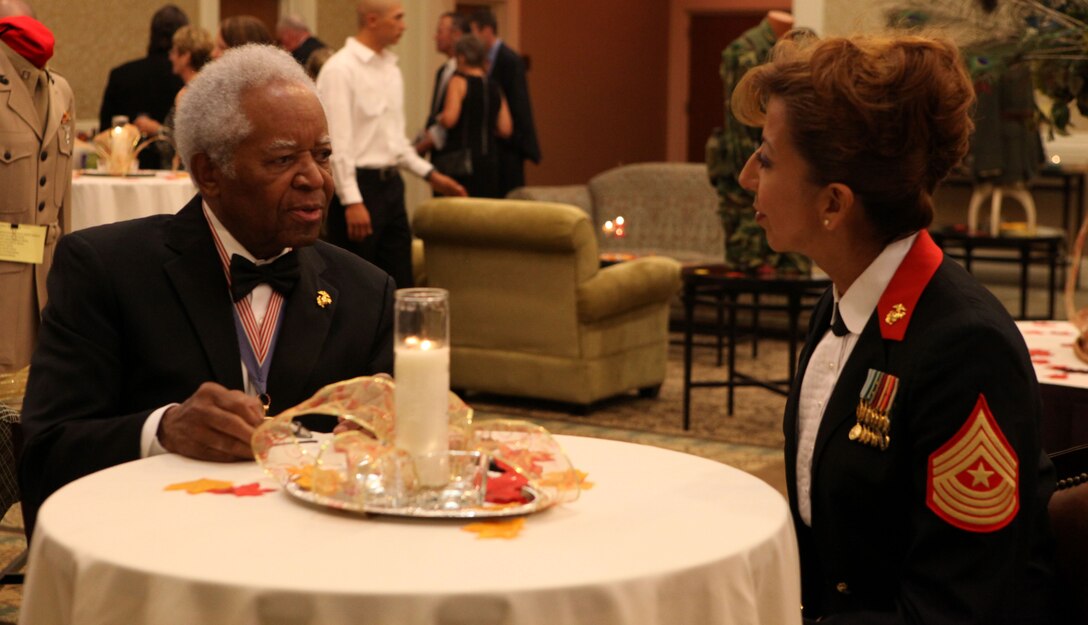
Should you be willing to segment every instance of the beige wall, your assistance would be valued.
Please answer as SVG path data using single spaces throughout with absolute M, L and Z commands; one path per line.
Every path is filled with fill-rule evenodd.
M 527 177 L 532 184 L 579 183 L 616 164 L 657 160 L 683 160 L 683 149 L 674 154 L 671 145 L 684 146 L 687 123 L 682 105 L 687 93 L 685 20 L 691 12 L 780 7 L 782 0 L 640 0 L 636 8 L 626 0 L 596 0 L 586 3 L 569 0 L 493 0 L 505 30 L 500 34 L 532 60 L 529 82 L 544 159 L 540 166 L 528 166 Z M 150 17 L 165 0 L 106 0 L 84 3 L 55 0 L 36 0 L 39 17 L 57 33 L 58 46 L 52 66 L 69 78 L 76 93 L 79 119 L 96 120 L 107 75 L 113 66 L 145 55 Z M 404 0 L 409 29 L 396 49 L 405 78 L 407 134 L 412 136 L 424 119 L 435 69 L 442 60 L 433 50 L 433 30 L 438 14 L 453 7 L 454 0 Z M 337 49 L 356 29 L 353 0 L 290 0 L 289 11 L 303 7 L 314 16 L 316 35 Z M 175 0 L 197 24 L 214 24 L 218 14 L 215 0 Z M 428 193 L 409 176 L 409 207 Z
M 699 13 L 721 13 L 778 10 L 790 10 L 789 0 L 669 0 L 667 92 L 666 129 L 666 161 L 682 161 L 687 159 L 688 134 L 687 101 L 690 90 L 690 44 L 688 36 L 691 25 L 691 15 Z
M 567 0 L 531 0 L 521 3 L 521 52 L 530 56 L 529 85 L 543 158 L 541 166 L 528 165 L 527 176 L 529 184 L 581 184 L 594 175 L 617 164 L 665 159 L 664 138 L 668 0 L 642 0 L 635 5 L 626 0 L 596 0 L 577 4 Z
M 50 65 L 69 80 L 75 94 L 77 115 L 80 120 L 96 120 L 101 103 L 102 95 L 110 69 L 124 62 L 145 56 L 149 37 L 151 15 L 165 3 L 161 0 L 127 0 L 123 2 L 68 2 L 60 0 L 42 1 L 33 2 L 39 20 L 52 30 L 56 39 L 55 53 Z M 197 19 L 198 0 L 172 0 L 193 19 Z
M 862 32 L 878 32 L 884 29 L 885 24 L 882 17 L 883 9 L 879 3 L 867 3 L 854 0 L 825 0 L 825 13 L 826 17 L 823 30 L 818 33 L 823 36 L 830 36 L 845 35 Z
M 347 37 L 353 36 L 357 31 L 357 22 L 355 12 L 356 0 L 321 0 L 317 3 L 316 12 L 316 35 L 328 45 L 337 49 L 342 47 Z

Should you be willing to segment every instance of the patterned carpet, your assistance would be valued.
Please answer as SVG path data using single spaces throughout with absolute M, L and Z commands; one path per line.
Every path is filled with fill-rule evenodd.
M 497 413 L 517 418 L 536 419 L 660 434 L 683 438 L 708 439 L 721 442 L 781 449 L 784 441 L 780 423 L 785 404 L 785 397 L 761 388 L 745 387 L 736 389 L 734 416 L 726 416 L 726 388 L 696 388 L 691 391 L 691 430 L 683 431 L 683 350 L 681 345 L 670 345 L 666 380 L 657 399 L 638 398 L 634 393 L 601 402 L 586 416 L 574 414 L 574 407 L 555 403 L 472 394 L 464 399 L 484 418 Z M 736 370 L 760 379 L 784 379 L 789 371 L 786 341 L 764 339 L 759 342 L 757 359 L 752 357 L 750 345 L 743 342 L 737 350 Z M 708 346 L 694 349 L 692 380 L 722 380 L 726 379 L 726 368 L 716 366 L 716 350 Z M 675 333 L 672 338 L 678 340 L 682 337 Z
M 22 513 L 17 503 L 0 522 L 0 569 L 17 557 L 26 547 L 26 543 L 21 531 L 22 523 Z M 17 622 L 19 605 L 22 595 L 22 585 L 7 585 L 0 587 L 0 625 L 13 625 Z

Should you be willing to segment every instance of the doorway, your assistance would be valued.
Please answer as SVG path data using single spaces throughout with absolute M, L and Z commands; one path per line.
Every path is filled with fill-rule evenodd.
M 275 37 L 277 23 L 279 19 L 279 0 L 220 0 L 219 4 L 220 20 L 239 15 L 250 15 L 256 17 L 264 24 Z
M 705 162 L 705 145 L 713 129 L 723 125 L 724 101 L 730 94 L 724 94 L 720 73 L 721 51 L 746 31 L 759 24 L 767 12 L 691 13 L 689 36 L 689 45 L 688 142 L 686 154 L 688 162 Z

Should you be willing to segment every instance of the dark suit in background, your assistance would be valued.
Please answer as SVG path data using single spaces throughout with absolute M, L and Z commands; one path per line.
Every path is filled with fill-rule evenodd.
M 50 302 L 46 310 L 28 384 L 22 421 L 27 439 L 19 470 L 27 528 L 33 528 L 38 505 L 57 488 L 83 475 L 140 457 L 141 429 L 152 410 L 187 398 L 205 381 L 214 381 L 230 389 L 243 389 L 242 367 L 227 281 L 198 196 L 175 216 L 158 216 L 79 231 L 60 239 L 49 283 Z M 392 371 L 392 280 L 376 267 L 339 248 L 317 240 L 313 246 L 297 248 L 302 277 L 284 303 L 284 313 L 269 376 L 270 414 L 275 414 L 306 399 L 324 385 L 358 376 Z M 327 292 L 333 302 L 323 308 L 315 302 L 319 289 Z
M 307 61 L 312 53 L 319 49 L 327 47 L 326 44 L 316 37 L 311 36 L 290 53 L 301 65 L 305 66 Z
M 839 625 L 922 623 L 998 625 L 1046 622 L 1051 573 L 1047 502 L 1054 487 L 1053 467 L 1040 449 L 1039 423 L 1041 406 L 1033 369 L 1023 338 L 1000 303 L 959 265 L 944 258 L 923 231 L 915 246 L 928 246 L 940 263 L 930 281 L 908 277 L 908 292 L 921 293 L 915 305 L 907 294 L 902 300 L 913 316 L 888 324 L 880 306 L 869 319 L 832 392 L 818 430 L 811 467 L 811 528 L 802 521 L 797 503 L 798 398 L 811 355 L 830 325 L 833 298 L 829 289 L 815 309 L 785 414 L 786 463 L 789 498 L 801 552 L 804 616 Z M 985 397 L 994 419 L 1018 458 L 1018 511 L 1005 527 L 969 530 L 954 526 L 928 506 L 927 482 L 929 457 L 954 438 L 972 414 L 981 393 Z M 890 444 L 883 450 L 848 437 L 857 420 L 859 398 L 870 368 L 899 377 L 899 388 L 890 410 Z M 901 341 L 882 335 L 893 323 L 909 324 Z M 907 258 L 897 271 L 906 277 L 925 274 Z M 985 476 L 986 470 L 975 476 L 999 487 L 1000 475 Z
M 499 168 L 499 195 L 503 197 L 510 191 L 525 184 L 524 163 L 526 159 L 539 164 L 541 153 L 536 133 L 527 81 L 525 64 L 517 52 L 500 42 L 497 54 L 489 73 L 500 85 L 507 100 L 513 123 L 513 134 L 507 139 L 498 138 Z
M 169 59 L 166 51 L 152 53 L 145 57 L 125 63 L 111 70 L 104 94 L 99 117 L 99 131 L 110 128 L 112 117 L 116 115 L 126 115 L 132 123 L 141 113 L 162 124 L 174 103 L 175 96 L 183 85 L 182 79 L 172 73 Z M 152 169 L 161 167 L 161 158 L 157 150 L 149 148 L 139 154 L 140 168 Z
M 438 115 L 443 109 L 445 100 L 446 88 L 448 84 L 448 80 L 443 82 L 442 78 L 446 68 L 446 63 L 444 63 L 436 70 L 429 113 L 423 128 L 429 128 L 436 123 L 436 119 Z

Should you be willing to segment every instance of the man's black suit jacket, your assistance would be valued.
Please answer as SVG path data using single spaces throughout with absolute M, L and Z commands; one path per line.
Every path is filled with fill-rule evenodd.
M 176 215 L 150 217 L 74 232 L 60 239 L 48 283 L 49 297 L 28 382 L 23 417 L 25 444 L 20 465 L 23 511 L 31 531 L 38 507 L 47 496 L 68 482 L 98 470 L 139 458 L 142 426 L 151 411 L 172 402 L 182 402 L 204 382 L 213 381 L 231 389 L 243 389 L 242 366 L 226 279 L 198 195 Z M 268 382 L 272 415 L 297 404 L 326 384 L 358 376 L 392 371 L 393 282 L 382 270 L 339 248 L 320 241 L 298 250 L 302 274 L 292 293 L 287 297 Z M 318 291 L 326 291 L 333 302 L 324 307 L 317 304 Z
M 319 49 L 327 47 L 325 43 L 316 37 L 310 36 L 297 47 L 291 54 L 304 67 L 311 54 Z
M 513 133 L 511 137 L 499 140 L 500 180 L 500 191 L 503 196 L 514 188 L 524 185 L 524 160 L 528 159 L 535 163 L 539 163 L 541 154 L 534 123 L 525 65 L 519 54 L 501 42 L 490 74 L 499 83 L 507 100 L 513 123 Z
M 446 66 L 444 62 L 436 71 L 435 75 L 430 109 L 424 127 L 425 129 L 430 127 L 436 123 L 437 116 L 444 108 L 445 95 L 446 91 L 442 84 L 441 79 Z
M 155 53 L 143 58 L 127 62 L 110 71 L 100 110 L 100 131 L 110 128 L 113 115 L 126 115 L 132 122 L 142 113 L 162 124 L 174 103 L 175 96 L 184 84 L 181 78 L 172 73 L 171 64 L 166 53 Z M 160 168 L 158 150 L 147 149 L 140 153 L 140 168 Z
M 811 466 L 811 528 L 801 520 L 797 503 L 798 399 L 806 369 L 826 364 L 810 362 L 814 350 L 830 326 L 834 301 L 829 290 L 816 307 L 787 405 L 784 422 L 787 486 L 801 554 L 804 615 L 838 625 L 967 624 L 1044 623 L 1051 574 L 1047 502 L 1054 487 L 1052 466 L 1040 449 L 1040 398 L 1034 372 L 1023 338 L 1000 303 L 959 265 L 945 258 L 921 293 L 902 341 L 882 337 L 880 309 L 870 317 L 829 398 L 817 434 Z M 995 531 L 979 532 L 957 528 L 927 508 L 927 464 L 932 454 L 955 436 L 971 414 L 980 394 L 984 396 L 996 422 L 1019 459 L 1019 509 L 1011 523 Z M 890 443 L 885 451 L 850 439 L 849 432 L 857 422 L 856 408 L 870 368 L 899 377 L 899 389 L 890 410 Z

